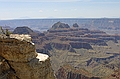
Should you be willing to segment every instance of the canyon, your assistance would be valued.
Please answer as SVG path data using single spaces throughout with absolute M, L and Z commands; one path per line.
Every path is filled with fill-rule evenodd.
M 69 24 L 63 23 L 59 21 L 60 22 L 55 23 L 51 28 L 46 31 L 42 33 L 35 32 L 32 30 L 27 33 L 30 34 L 32 38 L 32 41 L 35 43 L 36 49 L 37 52 L 49 55 L 50 56 L 51 64 L 55 74 L 56 74 L 57 79 L 118 79 L 120 78 L 119 76 L 120 60 L 119 62 L 120 54 L 119 48 L 120 44 L 120 35 L 118 34 L 107 34 L 106 32 L 99 30 L 91 30 L 86 28 L 82 28 L 76 23 L 71 26 L 67 25 Z M 15 34 L 22 34 L 19 31 L 19 29 L 26 29 L 23 31 L 28 31 L 29 28 L 25 26 L 21 27 L 17 27 L 13 32 Z M 113 74 L 116 72 L 114 71 L 118 71 L 117 74 Z M 66 68 L 66 63 L 69 68 Z M 23 32 L 22 32 L 23 35 L 25 33 Z
M 18 20 L 14 22 L 13 20 L 7 21 L 0 21 L 0 25 L 2 23 L 12 26 L 9 23 L 10 21 L 13 27 L 16 25 L 21 27 L 16 27 L 14 30 L 8 26 L 7 26 L 3 29 L 9 28 L 12 33 L 9 39 L 18 39 L 18 37 L 20 41 L 26 41 L 32 44 L 33 46 L 31 50 L 30 50 L 30 56 L 26 55 L 25 58 L 21 59 L 22 55 L 21 53 L 20 56 L 14 57 L 8 53 L 10 55 L 1 56 L 1 63 L 4 59 L 9 67 L 8 70 L 10 69 L 15 74 L 8 74 L 8 76 L 4 76 L 7 78 L 11 75 L 16 78 L 21 77 L 21 76 L 20 72 L 25 73 L 19 69 L 23 69 L 18 65 L 23 65 L 24 69 L 24 71 L 26 67 L 29 67 L 30 73 L 26 70 L 25 72 L 28 72 L 28 76 L 35 72 L 38 74 L 32 76 L 36 78 L 39 76 L 35 76 L 41 74 L 41 70 L 52 74 L 52 78 L 48 75 L 47 78 L 40 78 L 43 79 L 54 79 L 54 75 L 55 73 L 56 79 L 119 79 L 120 77 L 120 49 L 119 51 L 120 45 L 120 39 L 119 28 L 120 22 L 119 18 L 115 19 L 103 18 L 99 19 L 63 19 L 33 20 Z M 46 64 L 49 66 L 43 65 L 46 66 L 42 68 L 38 66 L 39 65 L 40 58 L 45 57 L 43 56 L 47 57 L 46 60 L 40 60 L 47 62 L 42 64 Z M 1 73 L 5 73 L 4 72 L 3 64 L 1 64 Z M 8 39 L 0 30 L 1 36 L 2 39 L 4 37 Z M 26 38 L 25 34 L 31 35 L 29 36 L 33 39 L 27 38 Z M 47 31 L 39 32 L 42 28 Z M 12 58 L 17 58 L 13 62 Z M 10 45 L 12 44 L 7 41 L 7 45 L 9 43 Z M 25 47 L 21 45 L 19 48 Z M 4 49 L 6 50 L 4 51 L 12 51 L 10 50 Z M 1 41 L 1 44 L 3 44 L 3 41 Z M 18 50 L 19 49 L 15 49 L 14 51 Z M 18 64 L 14 65 L 16 64 L 14 63 L 20 63 Z M 33 68 L 37 70 L 35 70 L 31 69 Z M 11 54 L 15 54 L 17 53 L 13 53 Z M 48 71 L 49 69 L 50 67 L 50 71 Z M 5 72 L 7 72 L 6 70 L 5 68 Z M 114 30 L 115 32 L 111 31 Z M 44 70 L 47 69 L 48 67 L 48 70 Z M 34 53 L 32 51 L 33 51 L 34 49 Z M 45 74 L 42 75 L 45 76 Z M 19 36 L 17 35 L 20 34 Z M 11 57 L 10 59 L 8 58 Z M 22 63 L 24 62 L 25 64 Z M 35 67 L 33 66 L 36 65 Z M 40 71 L 38 70 L 41 69 Z

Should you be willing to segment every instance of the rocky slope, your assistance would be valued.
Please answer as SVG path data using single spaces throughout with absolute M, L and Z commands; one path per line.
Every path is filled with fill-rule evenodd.
M 11 35 L 8 37 L 7 38 L 4 34 L 4 38 L 0 33 L 0 79 L 55 79 L 51 65 L 49 56 L 44 54 L 39 53 L 39 54 L 36 52 L 34 43 L 32 43 L 31 38 L 29 35 L 19 35 L 15 34 Z

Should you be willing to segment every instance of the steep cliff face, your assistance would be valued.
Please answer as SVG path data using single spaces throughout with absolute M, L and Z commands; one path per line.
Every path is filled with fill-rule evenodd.
M 83 38 L 79 37 L 69 37 L 64 40 L 74 41 L 72 42 L 77 41 L 85 43 L 84 42 L 91 44 L 92 45 L 107 46 L 106 42 L 103 40 L 96 38 L 87 38 L 83 37 L 85 38 L 81 37 Z
M 15 34 L 17 35 L 12 35 L 8 38 L 0 38 L 0 79 L 55 79 L 50 62 L 49 56 L 44 54 L 37 53 L 35 50 L 35 46 L 31 41 L 31 37 L 28 36 L 30 35 L 19 35 Z
M 92 49 L 92 47 L 89 43 L 81 42 L 70 42 L 70 45 L 74 48 L 78 49 L 82 48 L 87 49 Z

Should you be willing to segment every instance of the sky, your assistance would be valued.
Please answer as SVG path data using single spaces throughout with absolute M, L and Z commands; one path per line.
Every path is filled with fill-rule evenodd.
M 15 19 L 31 19 L 51 18 L 105 18 L 103 17 L 110 18 L 120 18 L 120 0 L 0 0 L 0 20 Z

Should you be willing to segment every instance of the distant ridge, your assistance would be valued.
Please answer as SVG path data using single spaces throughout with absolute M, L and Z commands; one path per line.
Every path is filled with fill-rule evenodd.
M 31 29 L 41 31 L 45 31 L 49 29 L 53 24 L 60 21 L 60 22 L 68 24 L 71 28 L 73 24 L 76 23 L 81 27 L 84 28 L 94 29 L 105 30 L 103 31 L 109 30 L 107 31 L 111 30 L 120 30 L 120 18 L 51 18 L 53 19 L 49 18 L 44 18 L 46 19 L 22 19 L 6 20 L 0 20 L 0 26 L 4 26 L 6 25 L 11 27 L 14 28 L 22 26 L 29 26 Z M 116 33 L 120 34 L 120 32 L 118 31 Z

